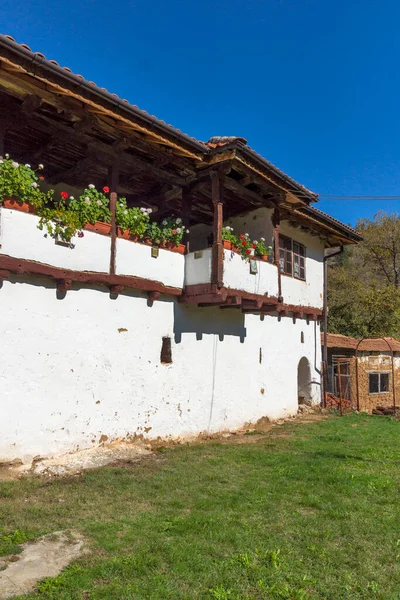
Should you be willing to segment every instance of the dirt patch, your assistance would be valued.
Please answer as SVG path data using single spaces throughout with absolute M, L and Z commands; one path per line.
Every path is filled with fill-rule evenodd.
M 71 562 L 79 557 L 84 551 L 84 540 L 78 533 L 56 532 L 47 535 L 33 543 L 27 543 L 22 546 L 24 551 L 20 554 L 2 559 L 2 566 L 4 570 L 0 571 L 0 600 L 5 600 L 14 596 L 29 593 L 33 590 L 38 581 L 47 577 L 54 577 L 58 574 Z
M 135 463 L 154 457 L 157 450 L 182 445 L 210 443 L 217 441 L 221 443 L 234 444 L 248 444 L 257 443 L 261 438 L 271 434 L 282 437 L 291 436 L 290 432 L 280 429 L 283 424 L 289 422 L 294 424 L 313 423 L 326 419 L 329 415 L 318 406 L 307 407 L 307 412 L 291 416 L 271 422 L 267 417 L 260 418 L 255 424 L 247 423 L 242 429 L 233 431 L 222 431 L 215 433 L 204 433 L 183 438 L 157 439 L 148 439 L 141 438 L 131 442 L 116 441 L 108 444 L 103 443 L 99 446 L 54 457 L 46 458 L 38 457 L 32 461 L 31 465 L 26 465 L 8 463 L 0 465 L 0 480 L 10 480 L 29 475 L 60 476 L 80 474 L 83 470 L 99 468 L 107 465 L 131 467 Z
M 87 449 L 54 457 L 46 458 L 39 457 L 33 460 L 31 464 L 17 465 L 19 466 L 9 465 L 8 467 L 0 468 L 0 480 L 9 480 L 18 478 L 29 475 L 60 476 L 78 474 L 85 470 L 97 468 L 120 461 L 132 464 L 152 455 L 151 447 L 143 443 L 129 443 L 118 441 L 109 444 L 103 444 L 94 448 Z

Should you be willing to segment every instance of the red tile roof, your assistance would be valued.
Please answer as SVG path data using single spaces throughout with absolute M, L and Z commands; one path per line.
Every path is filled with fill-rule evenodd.
M 333 348 L 352 349 L 356 350 L 357 346 L 359 351 L 370 351 L 387 352 L 391 350 L 395 352 L 400 352 L 400 341 L 399 341 L 392 337 L 380 338 L 366 338 L 360 341 L 354 338 L 345 336 L 340 334 L 335 334 L 327 333 L 327 348 Z M 324 334 L 321 332 L 321 344 L 324 345 Z
M 394 338 L 390 337 L 384 337 L 386 338 L 365 339 L 360 343 L 359 348 L 360 351 L 376 351 L 387 352 L 391 350 L 395 352 L 400 352 L 400 342 Z
M 334 334 L 328 333 L 327 336 L 327 348 L 338 348 L 355 349 L 357 345 L 357 340 L 353 338 L 338 334 Z M 321 333 L 321 344 L 324 345 L 324 335 L 325 334 Z

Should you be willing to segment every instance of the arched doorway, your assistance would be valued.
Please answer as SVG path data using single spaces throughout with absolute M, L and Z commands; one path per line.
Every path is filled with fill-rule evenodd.
M 302 357 L 298 365 L 297 381 L 298 385 L 298 403 L 301 404 L 312 400 L 311 387 L 311 373 L 310 364 L 307 358 Z

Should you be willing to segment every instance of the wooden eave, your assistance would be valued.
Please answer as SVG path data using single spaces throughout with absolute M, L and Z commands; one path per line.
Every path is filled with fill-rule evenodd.
M 32 94 L 35 88 L 41 87 L 40 96 L 51 103 L 55 95 L 60 98 L 65 97 L 76 100 L 85 109 L 86 113 L 111 118 L 129 133 L 134 131 L 143 134 L 149 141 L 173 148 L 179 154 L 193 158 L 199 158 L 207 150 L 201 148 L 202 144 L 182 134 L 178 142 L 176 138 L 181 133 L 137 108 L 136 114 L 132 116 L 132 108 L 129 103 L 85 80 L 79 76 L 73 75 L 69 69 L 62 69 L 53 61 L 47 61 L 42 55 L 29 52 L 18 44 L 8 45 L 11 43 L 0 36 L 2 81 L 7 80 L 8 88 L 18 92 L 24 84 L 26 92 Z M 56 106 L 60 104 L 56 100 Z
M 126 196 L 130 206 L 150 206 L 156 211 L 155 216 L 170 214 L 182 214 L 184 205 L 191 204 L 191 223 L 212 223 L 213 217 L 210 174 L 214 169 L 222 173 L 221 185 L 223 190 L 224 218 L 234 217 L 264 206 L 271 208 L 282 207 L 288 219 L 328 239 L 328 243 L 357 243 L 340 228 L 299 212 L 297 208 L 306 207 L 316 196 L 298 184 L 239 141 L 224 145 L 211 151 L 207 146 L 185 135 L 134 107 L 70 72 L 0 36 L 0 135 L 4 135 L 5 150 L 18 161 L 45 165 L 44 176 L 50 185 L 62 183 L 83 189 L 91 182 L 99 188 L 107 184 L 110 165 L 118 163 L 120 171 L 118 193 Z
M 362 238 L 356 232 L 352 232 L 343 226 L 338 222 L 336 225 L 325 220 L 323 215 L 313 216 L 302 212 L 298 209 L 286 205 L 281 208 L 282 216 L 282 220 L 287 221 L 292 227 L 298 227 L 312 235 L 318 235 L 327 247 L 334 247 L 340 245 L 346 245 L 357 244 Z

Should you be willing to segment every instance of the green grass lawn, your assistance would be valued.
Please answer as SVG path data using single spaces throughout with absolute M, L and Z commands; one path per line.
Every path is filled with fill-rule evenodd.
M 57 577 L 40 582 L 35 593 L 18 598 L 67 600 L 72 599 L 150 600 L 167 599 L 243 600 L 248 599 L 400 599 L 400 423 L 389 418 L 354 415 L 307 424 L 288 423 L 274 429 L 272 433 L 249 436 L 245 444 L 212 442 L 162 450 L 156 457 L 137 465 L 104 468 L 67 479 L 42 480 L 38 479 L 0 483 L 0 554 L 16 552 L 18 543 L 56 530 L 71 529 L 83 532 L 92 551 Z

